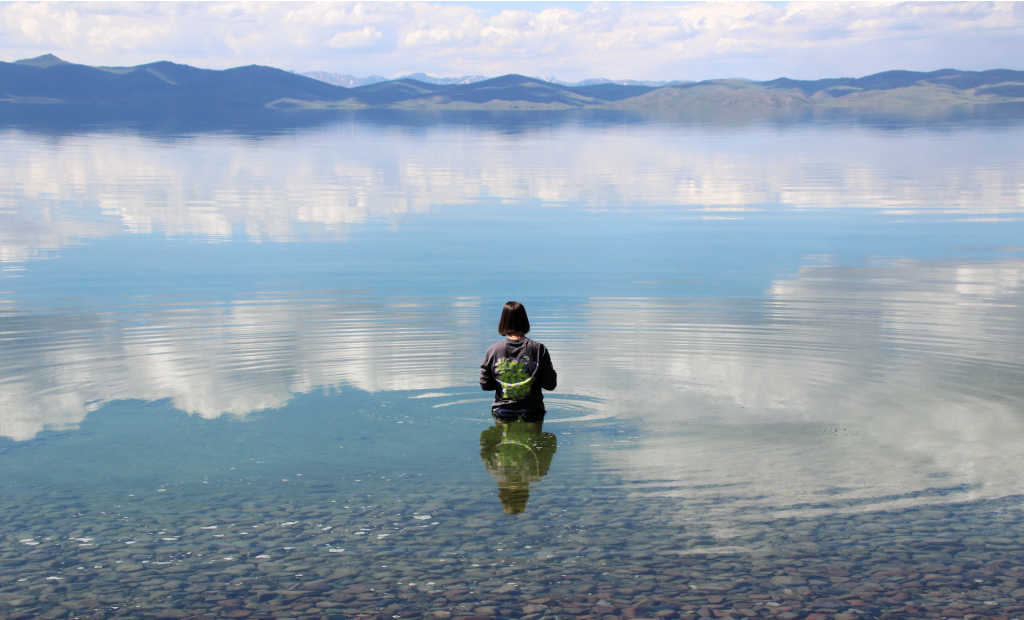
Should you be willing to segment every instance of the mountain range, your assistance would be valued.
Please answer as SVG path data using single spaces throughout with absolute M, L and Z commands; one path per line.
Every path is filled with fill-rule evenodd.
M 938 70 L 929 72 L 889 71 L 863 77 L 810 80 L 777 79 L 762 82 L 734 79 L 656 84 L 591 81 L 573 86 L 515 74 L 472 81 L 457 79 L 451 82 L 418 76 L 348 87 L 271 67 L 253 65 L 214 71 L 166 61 L 127 67 L 97 67 L 71 63 L 49 54 L 39 57 L 0 64 L 0 115 L 4 109 L 44 106 L 56 113 L 71 106 L 178 115 L 202 114 L 212 109 L 261 109 L 265 111 L 390 109 L 395 110 L 475 110 L 498 111 L 551 110 L 608 110 L 644 116 L 672 119 L 739 117 L 825 117 L 849 114 L 922 118 L 1002 114 L 1024 116 L 1024 71 L 997 69 L 985 71 Z

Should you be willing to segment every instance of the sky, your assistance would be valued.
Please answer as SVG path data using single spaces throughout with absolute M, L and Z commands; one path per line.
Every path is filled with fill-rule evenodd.
M 51 52 L 69 61 L 94 65 L 132 65 L 164 60 L 217 69 L 250 64 L 268 65 L 295 71 L 322 71 L 359 76 L 376 74 L 391 77 L 418 72 L 440 76 L 521 74 L 566 80 L 594 78 L 653 80 L 694 80 L 731 77 L 770 79 L 783 76 L 802 79 L 865 75 L 889 69 L 932 70 L 943 68 L 974 70 L 997 68 L 1024 69 L 1024 2 L 908 3 L 829 2 L 796 3 L 522 2 L 411 2 L 90 3 L 0 2 L 0 60 L 10 61 Z

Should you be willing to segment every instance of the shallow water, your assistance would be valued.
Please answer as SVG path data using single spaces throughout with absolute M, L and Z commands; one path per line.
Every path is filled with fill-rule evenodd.
M 121 129 L 59 135 L 7 130 L 0 134 L 0 537 L 0 616 L 212 616 L 623 616 L 1020 615 L 1024 610 L 1021 480 L 1024 464 L 1024 173 L 1019 126 L 892 127 L 847 125 L 712 127 L 613 123 L 405 125 L 342 122 L 264 135 L 224 133 L 141 135 Z M 494 429 L 475 375 L 505 299 L 521 299 L 560 372 L 542 434 Z

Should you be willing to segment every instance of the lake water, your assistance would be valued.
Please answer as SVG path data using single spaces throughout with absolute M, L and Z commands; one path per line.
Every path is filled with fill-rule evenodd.
M 1001 616 L 1024 615 L 1024 126 L 1020 124 L 913 126 L 839 124 L 704 126 L 540 117 L 432 121 L 347 118 L 295 129 L 161 133 L 112 127 L 51 132 L 7 127 L 0 137 L 0 617 L 600 617 Z M 522 300 L 560 375 L 542 432 L 493 426 L 476 374 L 507 299 Z

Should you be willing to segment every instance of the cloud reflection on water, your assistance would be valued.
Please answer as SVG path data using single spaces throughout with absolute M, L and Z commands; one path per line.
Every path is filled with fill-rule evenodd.
M 902 260 L 858 267 L 806 266 L 793 278 L 774 282 L 764 300 L 742 306 L 690 300 L 627 299 L 594 300 L 588 311 L 589 346 L 568 367 L 584 366 L 591 384 L 611 386 L 598 392 L 619 417 L 629 418 L 643 430 L 634 443 L 601 448 L 606 467 L 634 483 L 636 492 L 689 497 L 712 512 L 736 513 L 736 503 L 749 506 L 751 519 L 766 515 L 754 507 L 769 504 L 779 514 L 872 509 L 933 501 L 954 501 L 1019 493 L 1024 457 L 1024 319 L 1024 260 L 1005 259 L 971 264 Z M 680 515 L 681 519 L 700 519 L 704 514 Z
M 239 415 L 284 406 L 294 395 L 322 388 L 354 387 L 366 391 L 435 389 L 464 383 L 464 377 L 450 362 L 466 355 L 479 310 L 476 300 L 246 300 L 201 306 L 154 309 L 130 316 L 116 313 L 1 315 L 0 350 L 0 435 L 19 440 L 30 439 L 45 428 L 74 428 L 89 412 L 110 401 L 124 399 L 152 401 L 170 399 L 176 408 L 210 419 L 227 414 Z M 441 342 L 436 337 L 436 320 L 443 320 L 454 332 Z
M 592 448 L 602 466 L 637 492 L 689 497 L 711 513 L 739 514 L 767 503 L 778 513 L 868 509 L 1019 493 L 1024 440 L 1024 259 L 968 262 L 899 260 L 855 267 L 814 264 L 772 284 L 760 300 L 664 298 L 590 299 L 552 327 L 537 319 L 537 334 L 552 350 L 561 375 L 559 393 L 598 397 L 582 406 L 637 431 L 633 441 Z M 116 399 L 172 400 L 176 407 L 208 418 L 283 406 L 293 395 L 321 388 L 357 388 L 365 391 L 462 389 L 473 384 L 482 309 L 478 300 L 251 300 L 134 312 L 130 320 L 118 313 L 5 315 L 0 372 L 0 434 L 23 441 L 45 428 L 72 428 L 90 411 Z M 565 417 L 554 398 L 551 419 Z
M 1024 162 L 1014 153 L 1024 128 L 882 131 L 866 127 L 816 126 L 730 130 L 647 124 L 611 126 L 596 132 L 580 125 L 563 125 L 510 136 L 485 126 L 448 126 L 410 131 L 386 126 L 341 124 L 256 140 L 240 136 L 209 134 L 161 140 L 119 133 L 42 137 L 11 130 L 0 134 L 0 262 L 23 261 L 89 239 L 155 231 L 171 236 L 196 236 L 219 240 L 239 235 L 249 240 L 345 239 L 351 226 L 376 219 L 399 223 L 404 217 L 448 205 L 495 199 L 584 204 L 596 209 L 657 209 L 672 216 L 697 217 L 735 216 L 749 210 L 860 207 L 902 214 L 937 213 L 969 218 L 1018 217 L 1024 204 Z

